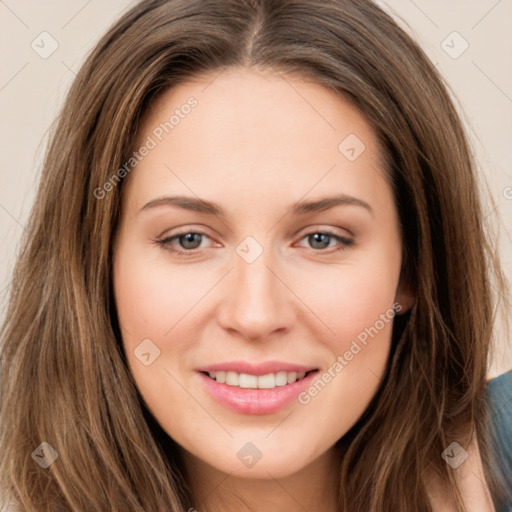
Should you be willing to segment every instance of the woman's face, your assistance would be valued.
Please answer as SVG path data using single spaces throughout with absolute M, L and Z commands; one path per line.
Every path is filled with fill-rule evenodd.
M 394 303 L 405 310 L 408 298 L 400 288 L 401 246 L 398 219 L 391 188 L 382 165 L 376 135 L 362 116 L 344 100 L 320 85 L 275 73 L 233 69 L 178 85 L 155 101 L 140 125 L 134 149 L 138 163 L 128 174 L 114 260 L 114 290 L 127 360 L 139 391 L 162 428 L 181 446 L 186 457 L 224 472 L 247 477 L 284 477 L 333 455 L 333 446 L 361 416 L 379 387 L 389 353 Z

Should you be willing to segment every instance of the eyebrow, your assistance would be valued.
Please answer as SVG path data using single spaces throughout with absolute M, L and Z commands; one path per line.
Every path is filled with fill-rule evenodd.
M 358 198 L 344 194 L 339 194 L 311 201 L 300 201 L 288 207 L 290 213 L 295 216 L 308 214 L 308 213 L 325 211 L 336 206 L 343 205 L 358 206 L 368 210 L 373 216 L 373 209 L 368 203 Z M 151 200 L 142 207 L 140 211 L 162 206 L 176 206 L 184 209 L 201 213 L 225 217 L 225 213 L 219 205 L 213 202 L 198 198 L 183 196 L 165 196 Z

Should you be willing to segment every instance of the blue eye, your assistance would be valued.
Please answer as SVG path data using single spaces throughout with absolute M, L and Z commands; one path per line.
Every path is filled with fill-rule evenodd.
M 307 234 L 301 239 L 307 238 L 312 247 L 316 251 L 321 250 L 326 248 L 330 246 L 330 241 L 334 240 L 336 242 L 340 245 L 339 249 L 343 249 L 352 245 L 353 244 L 353 240 L 340 236 L 328 231 L 319 231 Z
M 199 232 L 183 232 L 167 238 L 155 241 L 160 245 L 170 252 L 180 255 L 186 254 L 190 252 L 199 248 L 197 242 L 201 243 L 201 237 L 205 237 L 210 238 L 205 233 Z M 176 247 L 173 243 L 176 239 L 181 245 L 182 249 Z
M 200 248 L 202 237 L 210 238 L 205 232 L 186 231 L 154 241 L 159 245 L 169 252 L 179 255 L 191 255 L 196 250 Z M 331 241 L 335 241 L 339 247 L 335 250 L 342 250 L 354 244 L 354 240 L 337 235 L 329 231 L 315 231 L 303 236 L 300 240 L 307 239 L 310 244 L 313 251 L 317 253 L 326 251 L 322 250 L 329 247 Z

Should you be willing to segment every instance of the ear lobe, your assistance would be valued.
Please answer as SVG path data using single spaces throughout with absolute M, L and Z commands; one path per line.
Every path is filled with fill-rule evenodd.
M 412 289 L 410 285 L 403 280 L 401 280 L 399 284 L 395 298 L 395 302 L 401 306 L 397 310 L 397 314 L 402 314 L 407 312 L 414 307 L 416 300 L 416 296 Z

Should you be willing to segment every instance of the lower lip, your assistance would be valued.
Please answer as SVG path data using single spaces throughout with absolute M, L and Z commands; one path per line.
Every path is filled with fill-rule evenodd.
M 305 390 L 319 372 L 315 371 L 310 373 L 302 379 L 290 384 L 283 386 L 277 386 L 272 389 L 249 389 L 231 386 L 220 383 L 206 375 L 202 373 L 199 374 L 209 392 L 217 402 L 239 413 L 246 414 L 269 414 L 274 413 L 284 408 L 297 399 L 298 394 Z

